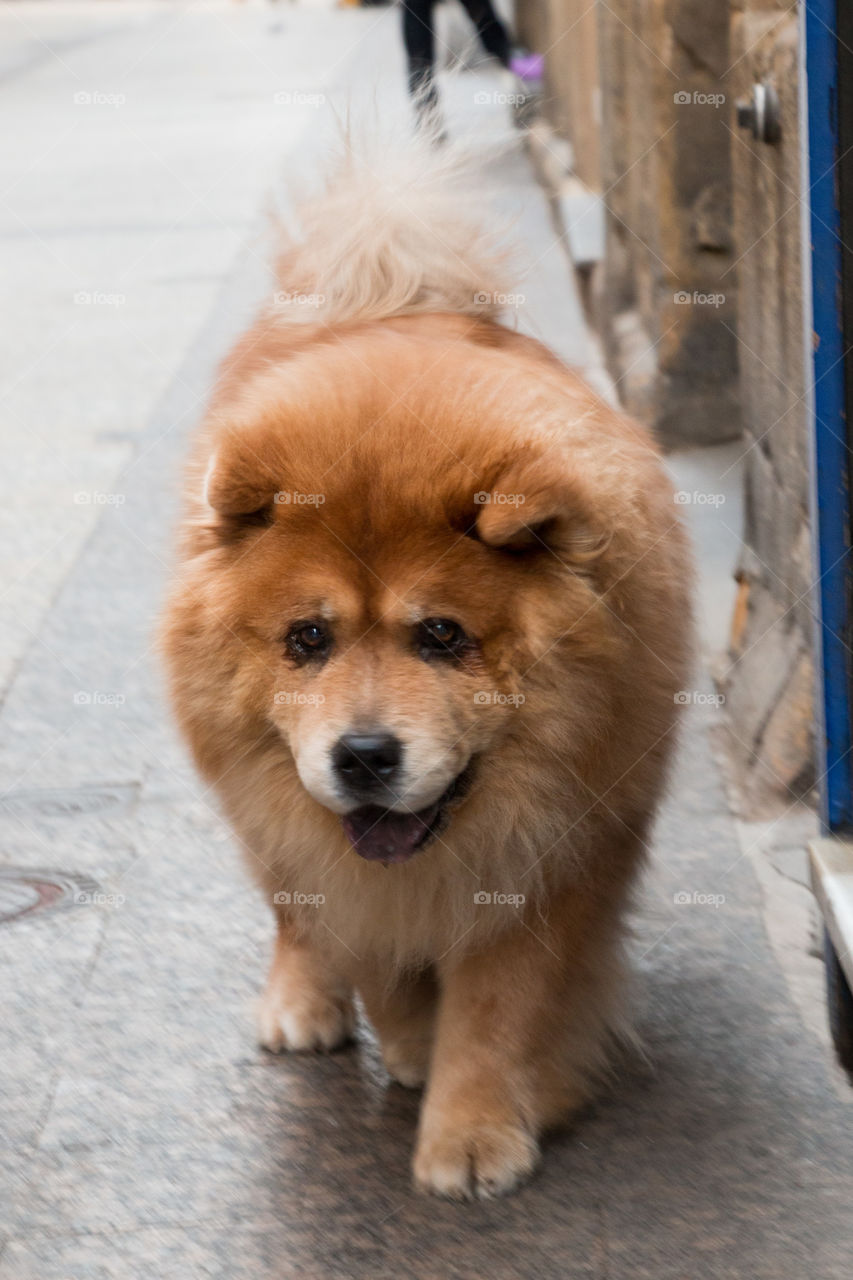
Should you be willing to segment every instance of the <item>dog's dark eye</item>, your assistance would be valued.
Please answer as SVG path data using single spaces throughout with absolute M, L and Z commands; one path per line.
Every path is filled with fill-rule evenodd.
M 470 641 L 462 626 L 451 619 L 431 618 L 420 623 L 418 629 L 418 643 L 422 653 L 426 656 L 436 655 L 453 655 L 459 653 Z
M 286 644 L 292 655 L 303 658 L 316 657 L 323 657 L 327 655 L 331 646 L 331 635 L 323 624 L 315 622 L 300 622 L 290 629 L 286 638 Z

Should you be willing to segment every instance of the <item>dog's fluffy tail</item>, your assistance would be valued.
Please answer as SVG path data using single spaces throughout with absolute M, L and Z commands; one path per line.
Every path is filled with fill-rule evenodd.
M 287 321 L 329 324 L 439 311 L 490 318 L 497 316 L 507 291 L 508 255 L 498 232 L 485 230 L 488 217 L 485 198 L 465 186 L 477 172 L 469 156 L 455 147 L 440 146 L 427 133 L 398 145 L 384 146 L 381 140 L 357 139 L 349 127 L 342 129 L 341 148 L 323 191 L 300 204 L 301 234 L 287 236 L 276 266 L 281 300 L 293 302 L 280 312 Z

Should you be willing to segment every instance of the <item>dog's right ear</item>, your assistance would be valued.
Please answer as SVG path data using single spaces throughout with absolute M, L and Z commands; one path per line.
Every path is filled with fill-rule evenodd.
M 280 478 L 263 457 L 261 442 L 254 438 L 257 433 L 246 428 L 233 430 L 220 439 L 209 461 L 203 483 L 203 501 L 221 516 L 236 518 L 255 518 L 255 522 L 265 514 L 269 514 L 277 491 L 280 487 Z

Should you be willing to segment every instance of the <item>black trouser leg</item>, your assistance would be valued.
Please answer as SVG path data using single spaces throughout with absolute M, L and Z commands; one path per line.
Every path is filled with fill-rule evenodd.
M 510 42 L 506 29 L 493 8 L 490 0 L 460 0 L 476 29 L 478 37 L 486 51 L 496 57 L 505 67 L 509 67 L 510 55 Z
M 433 0 L 403 0 L 403 39 L 408 62 L 408 85 L 410 94 L 425 106 L 434 106 L 438 100 L 433 80 L 433 69 L 435 56 L 433 22 Z

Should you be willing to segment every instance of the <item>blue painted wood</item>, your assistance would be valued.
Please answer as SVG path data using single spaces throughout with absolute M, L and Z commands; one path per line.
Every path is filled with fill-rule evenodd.
M 849 612 L 850 536 L 849 451 L 845 407 L 845 357 L 842 297 L 842 251 L 838 172 L 839 145 L 838 32 L 836 0 L 806 0 L 804 11 L 808 156 L 809 214 L 812 326 L 811 354 L 813 381 L 810 398 L 812 409 L 812 523 L 817 581 L 817 659 L 820 731 L 818 737 L 823 827 L 838 832 L 853 827 L 853 757 L 851 750 L 851 692 Z

